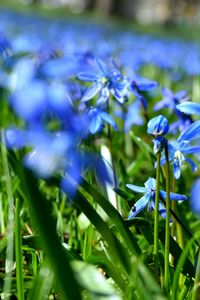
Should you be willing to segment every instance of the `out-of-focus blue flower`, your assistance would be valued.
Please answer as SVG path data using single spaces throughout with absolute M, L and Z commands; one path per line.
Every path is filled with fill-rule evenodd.
M 9 40 L 1 33 L 0 34 L 0 57 L 1 55 L 3 59 L 8 58 L 6 57 L 10 56 L 11 52 L 11 44 Z
M 5 135 L 6 147 L 9 149 L 19 149 L 25 147 L 30 142 L 29 140 L 28 133 L 25 131 L 15 128 L 10 128 L 5 130 Z
M 139 193 L 144 193 L 144 196 L 137 201 L 132 208 L 130 213 L 128 219 L 132 219 L 133 218 L 147 206 L 148 211 L 154 209 L 155 205 L 155 197 L 156 185 L 156 181 L 154 178 L 150 178 L 145 182 L 144 187 L 137 186 L 132 184 L 126 184 L 127 187 L 133 191 Z M 173 200 L 188 200 L 186 199 L 188 198 L 183 195 L 178 194 L 174 193 L 170 193 L 170 199 Z M 166 214 L 166 210 L 164 206 L 160 203 L 159 204 L 159 214 L 163 217 L 165 218 Z M 166 199 L 166 192 L 160 189 L 159 194 L 160 199 Z
M 130 89 L 133 94 L 134 94 L 137 99 L 139 99 L 142 104 L 143 108 L 145 109 L 147 108 L 147 104 L 146 100 L 142 94 L 142 92 L 146 92 L 151 90 L 157 87 L 157 85 L 158 85 L 156 81 L 152 81 L 148 79 L 139 77 L 136 77 L 135 79 L 131 81 L 130 85 Z
M 162 115 L 160 115 L 150 120 L 147 125 L 147 130 L 148 134 L 154 135 L 156 137 L 161 136 L 167 134 L 167 133 L 169 129 L 168 120 Z
M 111 93 L 118 102 L 123 103 L 128 91 L 127 87 L 128 83 L 127 78 L 123 77 L 120 71 L 114 63 L 114 62 L 111 70 L 109 70 L 106 64 L 99 58 L 95 58 L 95 64 L 98 72 L 81 72 L 77 74 L 77 78 L 84 81 L 89 82 L 94 82 L 88 89 L 82 97 L 82 101 L 89 101 L 100 92 L 100 96 L 97 103 L 101 104 L 105 102 L 109 99 Z
M 172 164 L 174 177 L 177 179 L 179 179 L 181 175 L 181 169 L 182 165 L 186 162 L 191 166 L 193 172 L 197 171 L 197 167 L 196 165 L 192 159 L 186 156 L 188 154 L 195 154 L 200 152 L 200 146 L 192 145 L 191 146 L 191 141 L 195 140 L 196 139 L 200 136 L 200 121 L 197 121 L 193 123 L 181 133 L 176 142 L 172 143 L 168 143 L 169 156 L 169 160 Z M 166 163 L 166 161 L 165 157 L 162 157 L 161 162 L 162 165 Z
M 144 122 L 141 116 L 140 115 L 141 108 L 140 104 L 138 100 L 136 100 L 136 101 L 128 106 L 128 110 L 127 113 L 123 113 L 122 111 L 116 111 L 115 114 L 118 118 L 120 118 L 124 119 L 124 131 L 125 133 L 129 131 L 133 125 L 139 125 L 137 126 L 144 124 Z
M 66 165 L 66 160 L 67 154 L 73 145 L 72 136 L 68 135 L 63 132 L 59 132 L 61 133 L 51 134 L 35 133 L 32 137 L 33 141 L 31 143 L 33 146 L 33 150 L 24 157 L 25 165 L 33 171 L 38 176 L 45 179 L 53 175 L 56 171 L 65 169 Z
M 186 102 L 182 103 L 176 106 L 177 109 L 182 112 L 186 114 L 190 114 L 199 115 L 200 117 L 200 105 L 199 103 L 189 102 Z
M 191 198 L 190 196 L 191 203 L 191 207 L 193 211 L 194 212 L 199 215 L 200 215 L 200 178 L 198 178 L 193 184 L 191 191 Z
M 169 89 L 165 87 L 162 89 L 163 99 L 158 102 L 154 107 L 154 111 L 157 111 L 163 108 L 169 108 L 172 112 L 176 114 L 179 120 L 175 122 L 170 125 L 169 131 L 172 132 L 176 133 L 177 129 L 182 130 L 192 123 L 192 121 L 191 117 L 182 112 L 181 112 L 175 107 L 179 104 L 183 102 L 188 101 L 189 97 L 186 90 L 182 90 L 175 93 L 174 93 Z
M 104 124 L 104 122 L 108 123 L 110 125 L 116 130 L 118 129 L 116 124 L 112 117 L 107 113 L 103 111 L 99 108 L 96 108 L 92 107 L 88 109 L 89 125 L 89 131 L 93 134 L 100 131 L 102 128 Z
M 154 107 L 154 111 L 157 111 L 163 108 L 168 108 L 173 111 L 175 110 L 176 106 L 177 105 L 188 100 L 189 98 L 187 94 L 187 91 L 183 90 L 179 91 L 175 93 L 174 93 L 169 89 L 167 87 L 163 87 L 162 90 L 163 99 L 158 102 Z
M 61 187 L 64 192 L 69 196 L 73 198 L 76 192 L 77 185 L 82 183 L 81 182 L 81 178 L 82 180 L 81 174 L 89 169 L 91 169 L 94 173 L 98 182 L 104 185 L 107 182 L 112 183 L 113 185 L 110 175 L 109 175 L 105 164 L 102 158 L 98 155 L 93 153 L 79 152 L 75 150 L 73 150 L 73 151 L 68 159 L 67 165 L 65 171 L 65 176 L 62 178 L 61 183 Z

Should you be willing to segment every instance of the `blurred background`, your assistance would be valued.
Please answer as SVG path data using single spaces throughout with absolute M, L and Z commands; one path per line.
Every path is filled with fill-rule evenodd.
M 30 8 L 34 6 L 51 9 L 62 8 L 69 12 L 76 13 L 94 12 L 104 16 L 115 16 L 133 20 L 142 24 L 153 24 L 157 23 L 168 26 L 175 25 L 190 24 L 191 26 L 195 24 L 200 25 L 200 0 L 5 0 L 0 0 L 0 4 L 4 6 L 6 5 L 15 6 L 25 6 Z

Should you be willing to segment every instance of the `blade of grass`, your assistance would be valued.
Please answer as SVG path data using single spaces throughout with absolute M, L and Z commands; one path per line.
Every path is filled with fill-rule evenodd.
M 20 225 L 20 202 L 18 198 L 16 198 L 15 205 L 15 247 L 16 267 L 16 275 L 17 287 L 17 291 L 18 299 L 23 300 L 24 298 L 24 290 L 23 271 L 23 265 L 22 246 L 21 230 Z
M 36 225 L 39 230 L 44 249 L 48 257 L 54 272 L 55 279 L 60 286 L 62 293 L 62 299 L 66 299 L 69 300 L 74 299 L 81 300 L 80 291 L 72 269 L 70 265 L 70 257 L 64 249 L 57 234 L 56 229 L 56 223 L 52 216 L 52 210 L 50 204 L 50 202 L 46 200 L 40 192 L 37 185 L 37 181 L 30 171 L 23 168 L 19 162 L 15 158 L 14 154 L 11 152 L 9 156 L 13 169 L 19 177 L 21 181 L 21 186 L 26 197 L 29 206 L 30 212 L 33 216 Z
M 138 245 L 136 240 L 133 235 L 133 234 L 129 229 L 124 220 L 117 210 L 115 208 L 104 196 L 85 180 L 82 177 L 82 185 L 87 192 L 92 196 L 103 209 L 106 213 L 112 220 L 115 224 L 118 229 L 118 231 L 123 239 L 125 244 L 129 250 L 133 253 L 137 255 L 141 255 L 141 251 Z
M 177 296 L 177 294 L 179 287 L 178 288 L 179 282 L 179 277 L 181 272 L 182 272 L 184 265 L 185 264 L 191 247 L 197 237 L 193 237 L 186 245 L 181 254 L 176 266 L 173 278 L 172 287 L 172 300 L 174 300 L 178 299 Z
M 8 294 L 11 289 L 12 281 L 12 277 L 11 275 L 12 271 L 12 267 L 14 264 L 14 231 L 13 227 L 14 221 L 14 201 L 12 187 L 12 183 L 11 178 L 8 161 L 7 154 L 7 152 L 5 144 L 5 137 L 4 132 L 5 131 L 1 130 L 1 151 L 2 155 L 3 169 L 6 180 L 6 187 L 8 206 L 8 226 L 7 238 L 6 259 L 6 263 L 5 268 L 6 274 L 4 282 L 4 286 L 3 290 Z M 8 295 L 8 299 L 10 299 L 10 295 Z

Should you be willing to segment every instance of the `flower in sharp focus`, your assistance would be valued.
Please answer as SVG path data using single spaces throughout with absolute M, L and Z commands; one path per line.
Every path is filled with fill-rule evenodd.
M 155 208 L 155 203 L 156 182 L 155 178 L 150 178 L 145 182 L 144 187 L 137 186 L 132 184 L 126 184 L 127 187 L 133 191 L 139 193 L 144 193 L 144 196 L 137 201 L 132 208 L 130 213 L 128 219 L 132 219 L 133 218 L 147 206 L 147 210 L 149 211 Z M 178 194 L 174 193 L 170 193 L 170 199 L 173 200 L 188 200 L 186 199 L 188 198 L 183 195 Z M 159 203 L 159 214 L 163 217 L 165 218 L 166 210 L 162 203 Z M 160 199 L 166 199 L 166 192 L 160 189 L 159 193 Z
M 167 134 L 167 133 L 169 129 L 168 120 L 162 115 L 160 115 L 150 120 L 147 125 L 147 130 L 148 134 L 154 135 L 156 137 L 161 136 Z

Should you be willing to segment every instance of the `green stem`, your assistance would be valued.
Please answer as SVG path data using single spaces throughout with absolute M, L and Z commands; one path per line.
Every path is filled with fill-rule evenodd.
M 165 237 L 165 251 L 164 262 L 165 260 L 164 267 L 164 282 L 165 290 L 168 295 L 169 291 L 170 277 L 169 267 L 169 263 L 170 243 L 170 171 L 169 164 L 168 147 L 168 143 L 166 142 L 165 150 L 166 162 L 166 218 Z
M 19 199 L 16 199 L 15 204 L 15 247 L 16 267 L 16 273 L 17 291 L 18 299 L 23 300 L 24 298 L 24 290 L 23 271 L 23 266 L 22 247 L 22 242 L 20 226 L 20 203 Z
M 192 300 L 197 300 L 198 298 L 198 297 L 200 290 L 199 286 L 200 276 L 200 249 L 198 249 L 198 259 L 196 271 L 194 283 L 192 294 Z
M 6 188 L 8 205 L 8 221 L 7 238 L 6 259 L 8 263 L 8 266 L 6 266 L 6 273 L 5 277 L 3 290 L 5 293 L 9 293 L 11 289 L 12 281 L 12 265 L 14 262 L 13 251 L 14 253 L 14 231 L 13 227 L 14 221 L 14 201 L 12 187 L 12 182 L 10 173 L 8 160 L 7 156 L 7 152 L 5 144 L 5 136 L 3 128 L 1 131 L 1 149 L 2 157 L 3 169 L 6 180 L 5 184 Z M 9 295 L 7 299 L 11 299 Z
M 158 152 L 157 157 L 157 161 L 156 178 L 156 188 L 155 201 L 155 205 L 154 222 L 154 258 L 156 270 L 158 276 L 158 243 L 159 237 L 158 239 L 159 221 L 159 199 L 160 181 L 160 164 L 161 154 L 162 153 Z

